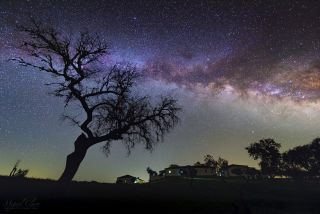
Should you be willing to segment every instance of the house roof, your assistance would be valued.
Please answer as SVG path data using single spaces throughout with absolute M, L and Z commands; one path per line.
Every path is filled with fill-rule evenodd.
M 231 164 L 232 165 L 228 165 L 228 167 L 242 167 L 249 168 L 247 167 L 249 166 L 245 165 Z
M 188 165 L 184 166 L 173 166 L 165 168 L 166 169 L 172 169 L 187 168 L 211 168 L 211 167 L 204 165 L 196 165 L 198 166 L 191 165 Z
M 126 175 L 118 177 L 119 178 L 132 178 L 136 179 L 136 177 L 129 175 Z
M 242 165 L 232 164 L 227 167 L 229 168 L 236 167 L 240 167 L 249 169 L 259 171 L 259 170 L 253 167 L 250 167 L 246 165 Z

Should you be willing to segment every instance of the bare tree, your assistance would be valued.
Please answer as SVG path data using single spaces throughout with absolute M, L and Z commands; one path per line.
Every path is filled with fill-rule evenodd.
M 101 67 L 99 59 L 108 53 L 108 45 L 97 35 L 93 35 L 87 32 L 80 33 L 76 38 L 71 38 L 64 35 L 56 29 L 36 21 L 32 20 L 28 26 L 19 26 L 19 30 L 27 36 L 21 47 L 30 56 L 12 59 L 23 66 L 31 67 L 43 72 L 51 74 L 56 81 L 49 84 L 55 87 L 53 94 L 59 97 L 64 97 L 65 108 L 72 102 L 80 103 L 80 110 L 84 113 L 81 118 L 68 114 L 63 117 L 69 120 L 83 131 L 74 142 L 74 151 L 67 156 L 65 169 L 59 180 L 63 182 L 67 182 L 72 180 L 86 154 L 88 148 L 96 144 L 104 143 L 103 150 L 108 155 L 111 142 L 121 140 L 126 146 L 129 153 L 136 143 L 144 143 L 146 150 L 152 150 L 154 144 L 162 140 L 164 135 L 176 125 L 179 119 L 177 115 L 180 109 L 177 105 L 177 100 L 168 96 L 162 98 L 157 104 L 153 104 L 148 96 L 138 96 L 133 90 L 139 76 L 135 67 L 128 65 L 118 65 Z
M 27 176 L 25 175 L 27 175 L 29 171 L 28 169 L 22 170 L 23 169 L 18 169 L 18 166 L 21 161 L 19 159 L 15 164 L 9 175 L 11 177 L 18 177 L 23 178 Z
M 9 175 L 10 176 L 14 176 L 16 174 L 17 168 L 20 162 L 20 160 L 18 160 L 15 164 Z

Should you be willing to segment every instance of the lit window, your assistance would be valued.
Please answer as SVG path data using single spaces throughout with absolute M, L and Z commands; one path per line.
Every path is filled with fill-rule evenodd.
M 169 170 L 168 172 L 170 175 L 171 171 L 171 170 Z

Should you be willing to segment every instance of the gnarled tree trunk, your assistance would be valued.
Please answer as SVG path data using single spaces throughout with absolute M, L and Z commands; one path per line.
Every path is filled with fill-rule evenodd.
M 72 180 L 85 156 L 87 151 L 90 146 L 90 142 L 89 141 L 84 134 L 81 134 L 76 140 L 74 144 L 75 148 L 74 152 L 73 152 L 67 156 L 66 165 L 64 171 L 59 179 L 59 182 L 67 183 L 68 182 L 72 181 Z

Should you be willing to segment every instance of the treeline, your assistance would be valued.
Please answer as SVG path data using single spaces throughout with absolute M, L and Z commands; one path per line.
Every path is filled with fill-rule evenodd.
M 215 174 L 220 175 L 224 174 L 228 167 L 228 161 L 221 157 L 217 157 L 219 158 L 216 160 L 213 155 L 208 154 L 204 156 L 204 162 L 203 164 L 199 162 L 199 161 L 194 164 L 194 166 L 199 166 L 204 165 L 209 167 L 212 168 L 215 173 Z
M 266 177 L 272 178 L 276 176 L 282 176 L 289 177 L 297 179 L 302 179 L 315 178 L 320 177 L 320 138 L 316 138 L 310 143 L 305 145 L 297 146 L 282 153 L 280 152 L 281 144 L 276 142 L 272 139 L 262 139 L 258 142 L 253 143 L 245 148 L 248 152 L 250 157 L 251 157 L 255 160 L 259 160 L 259 165 L 261 169 L 261 174 Z

